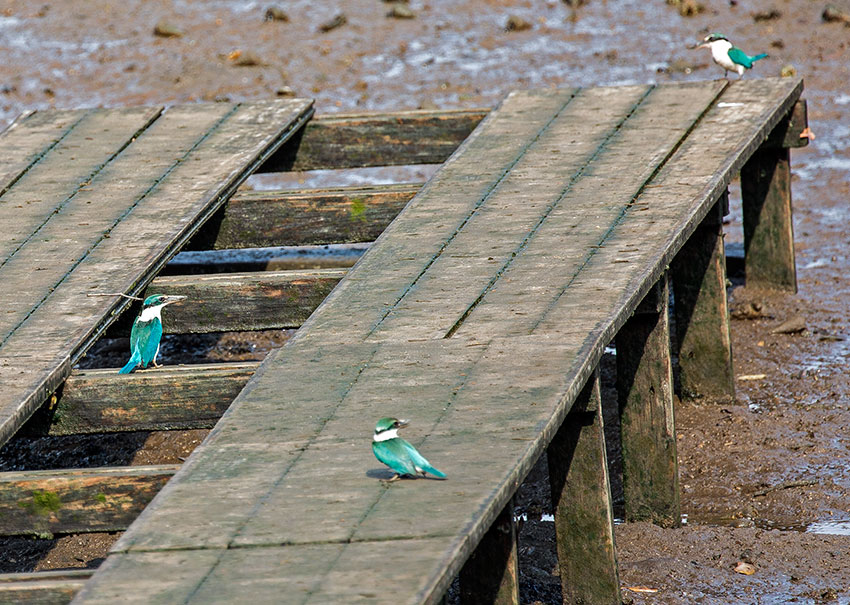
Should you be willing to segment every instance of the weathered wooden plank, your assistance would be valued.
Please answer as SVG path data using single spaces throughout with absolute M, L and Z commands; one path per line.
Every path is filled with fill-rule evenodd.
M 126 299 L 85 296 L 91 292 L 124 292 L 137 295 L 174 253 L 260 163 L 293 133 L 311 112 L 311 102 L 302 100 L 249 103 L 236 106 L 179 162 L 169 166 L 142 198 L 131 196 L 128 201 L 128 213 L 98 241 L 61 281 L 61 287 L 50 293 L 0 347 L 0 379 L 5 387 L 0 396 L 0 443 L 4 442 L 35 408 L 51 394 L 68 374 L 72 361 L 82 355 L 118 313 L 130 304 Z
M 222 274 L 158 277 L 151 282 L 143 296 L 154 294 L 179 294 L 188 296 L 186 301 L 169 306 L 167 313 L 167 333 L 198 333 L 299 327 L 345 275 L 346 269 L 324 269 L 312 271 L 274 271 L 238 274 Z
M 3 152 L 0 161 L 0 195 L 4 194 L 13 184 L 58 143 L 71 132 L 87 112 L 83 110 L 59 110 L 61 111 L 35 112 L 25 113 L 17 117 L 0 135 L 0 148 Z M 0 198 L 0 205 L 4 204 Z
M 517 531 L 515 522 L 513 504 L 511 500 L 501 512 L 461 570 L 460 577 L 461 600 L 464 605 L 488 604 L 501 605 L 519 605 L 519 581 L 517 547 Z
M 512 92 L 495 112 L 490 113 L 399 216 L 383 233 L 379 241 L 392 238 L 392 243 L 379 251 L 361 259 L 357 276 L 343 280 L 337 290 L 340 296 L 332 295 L 326 300 L 326 308 L 312 325 L 308 338 L 328 337 L 337 340 L 369 333 L 405 293 L 416 279 L 477 210 L 526 152 L 529 144 L 572 99 L 572 90 Z M 345 312 L 344 322 L 333 299 L 354 296 L 364 302 L 356 314 Z M 389 265 L 393 271 L 381 271 Z
M 89 182 L 161 113 L 160 107 L 106 109 L 88 112 L 54 145 L 0 197 L 0 222 L 4 227 L 0 241 L 0 266 L 5 265 L 11 256 L 29 241 L 44 241 L 43 225 L 54 221 L 54 217 L 82 191 L 89 187 Z
M 778 122 L 789 112 L 802 90 L 802 81 L 772 78 L 743 84 L 736 82 L 731 84 L 646 187 L 624 217 L 589 255 L 589 261 L 533 328 L 535 332 L 555 334 L 574 321 L 594 321 L 586 300 L 595 300 L 605 292 L 622 297 L 611 306 L 622 310 L 600 323 L 602 346 L 613 338 L 627 317 L 660 276 L 715 203 L 725 192 L 730 181 Z M 631 265 L 641 267 L 641 271 L 631 271 Z
M 0 535 L 32 535 L 110 531 L 119 531 L 126 528 L 177 470 L 179 465 L 113 467 L 88 469 L 6 472 L 0 474 L 0 514 L 4 522 L 0 525 Z
M 666 273 L 660 281 L 659 287 L 651 289 L 649 297 L 656 311 L 633 315 L 620 330 L 616 338 L 617 388 L 621 422 L 625 516 L 627 521 L 649 520 L 666 527 L 677 527 L 681 524 L 677 451 L 673 401 L 673 382 L 667 302 L 670 298 Z
M 556 541 L 563 599 L 563 603 L 609 604 L 621 602 L 613 527 L 613 519 L 600 398 L 599 374 L 597 370 L 590 378 L 548 448 L 547 455 L 556 531 Z
M 73 182 L 59 181 L 54 184 L 49 181 L 51 174 L 33 170 L 24 183 L 20 182 L 7 195 L 35 195 L 34 191 L 45 188 L 63 203 L 55 209 L 51 206 L 48 217 L 38 228 L 0 267 L 0 282 L 17 284 L 15 288 L 0 291 L 0 305 L 9 310 L 0 320 L 0 347 L 9 336 L 59 285 L 62 281 L 115 226 L 171 170 L 233 109 L 222 104 L 193 107 L 179 107 L 167 112 L 119 154 L 114 148 L 109 148 L 110 157 L 104 158 L 105 153 L 93 154 L 92 162 L 97 162 L 98 173 L 86 179 L 85 186 L 80 185 L 80 178 L 76 173 L 71 175 Z M 102 128 L 113 128 L 115 123 L 131 122 L 113 143 L 115 148 L 128 143 L 138 134 L 138 126 L 121 113 L 105 123 Z M 140 111 L 136 122 L 152 120 L 151 110 Z M 84 131 L 90 139 L 99 141 L 95 132 Z M 69 139 L 68 144 L 83 145 Z
M 215 567 L 222 555 L 222 551 L 216 550 L 200 551 L 154 552 L 129 555 L 111 554 L 77 595 L 76 602 L 96 603 L 107 605 L 118 603 L 140 603 L 163 605 L 188 602 L 202 580 Z M 115 579 L 116 583 L 103 583 L 103 577 Z
M 688 130 L 725 87 L 721 81 L 679 86 L 660 86 L 653 90 L 627 121 L 606 142 L 599 155 L 580 177 L 569 183 L 556 205 L 515 255 L 506 259 L 498 280 L 471 309 L 458 313 L 456 319 L 462 320 L 457 330 L 458 335 L 479 336 L 496 330 L 511 334 L 528 333 L 579 275 L 585 271 L 588 264 L 617 224 L 632 208 L 647 183 L 673 152 Z M 638 244 L 630 241 L 617 248 L 618 260 L 625 260 Z M 612 289 L 608 294 L 613 296 L 619 292 Z M 607 263 L 603 271 L 609 272 L 611 268 Z M 598 300 L 598 293 L 589 300 Z
M 136 372 L 127 376 L 118 374 L 116 369 L 74 370 L 57 393 L 56 402 L 39 410 L 20 431 L 26 435 L 60 435 L 111 432 L 212 428 L 253 374 L 260 363 L 248 362 L 163 367 Z
M 307 245 L 374 241 L 421 187 L 419 183 L 366 187 L 353 187 L 296 191 L 246 191 L 235 194 L 218 213 L 207 222 L 193 238 L 186 249 L 234 249 L 252 247 L 295 245 Z
M 40 572 L 0 574 L 0 602 L 10 605 L 64 605 L 70 602 L 76 594 L 93 574 L 93 570 L 87 569 L 73 570 L 47 571 Z
M 788 148 L 768 149 L 757 150 L 741 170 L 741 185 L 745 248 L 745 263 L 746 281 L 749 286 L 796 292 L 797 290 L 791 194 L 790 154 Z
M 488 113 L 488 109 L 435 111 L 421 110 L 374 114 L 341 114 L 318 116 L 310 121 L 302 132 L 259 168 L 258 172 L 302 171 L 306 170 L 352 168 L 387 165 L 434 164 L 444 162 Z
M 556 116 L 534 140 L 510 172 L 482 202 L 481 206 L 445 244 L 439 255 L 406 291 L 405 296 L 389 309 L 386 317 L 372 334 L 373 338 L 392 338 L 395 332 L 402 329 L 411 337 L 431 338 L 451 335 L 527 245 L 545 220 L 588 168 L 604 162 L 613 139 L 628 128 L 623 126 L 652 89 L 647 86 L 583 89 L 568 106 Z M 451 196 L 449 184 L 441 194 Z

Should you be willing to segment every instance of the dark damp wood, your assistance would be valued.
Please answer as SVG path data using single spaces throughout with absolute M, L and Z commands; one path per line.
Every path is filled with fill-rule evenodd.
M 413 184 L 290 191 L 246 191 L 235 194 L 219 212 L 207 222 L 186 248 L 192 250 L 325 244 L 374 241 L 422 186 Z
M 563 603 L 610 605 L 621 602 L 616 553 L 613 531 L 613 515 L 610 494 L 600 400 L 599 374 L 597 370 L 588 381 L 548 448 L 547 453 L 551 491 L 554 510 L 556 537 Z
M 517 535 L 512 500 L 505 507 L 484 536 L 460 572 L 460 580 L 461 602 L 465 605 L 519 605 L 519 587 L 517 557 Z
M 0 516 L 4 520 L 0 527 L 0 535 L 44 535 L 124 530 L 180 467 L 175 465 L 114 467 L 89 469 L 8 472 L 0 474 Z
M 790 152 L 785 148 L 762 149 L 757 151 L 744 166 L 741 171 L 746 283 L 750 286 L 793 292 L 797 291 L 791 192 Z
M 725 256 L 721 222 L 724 202 L 720 200 L 680 250 L 671 267 L 674 293 L 679 375 L 682 396 L 688 398 L 706 397 L 720 401 L 734 400 L 734 380 L 726 287 Z
M 299 327 L 346 274 L 347 269 L 324 269 L 312 271 L 273 271 L 238 274 L 221 274 L 159 277 L 153 280 L 144 293 L 144 297 L 154 294 L 178 294 L 187 296 L 187 300 L 168 306 L 162 313 L 166 333 L 202 333 L 228 331 L 242 331 Z
M 78 570 L 45 571 L 39 572 L 0 574 L 0 602 L 9 605 L 67 605 L 95 571 L 88 569 Z
M 166 262 L 223 203 L 250 173 L 310 116 L 312 102 L 294 99 L 237 104 L 188 105 L 171 107 L 138 135 L 128 131 L 124 141 L 116 142 L 111 128 L 102 136 L 116 145 L 112 154 L 100 162 L 109 162 L 85 186 L 73 181 L 67 203 L 38 227 L 38 237 L 31 237 L 0 269 L 0 282 L 7 286 L 0 293 L 0 307 L 12 308 L 6 299 L 14 292 L 14 312 L 0 320 L 3 329 L 0 357 L 12 362 L 0 364 L 0 443 L 4 442 L 63 381 L 76 361 L 130 302 L 120 297 L 87 297 L 89 293 L 123 292 L 137 295 Z M 62 170 L 61 144 L 56 146 L 38 165 L 51 164 Z M 80 144 L 81 154 L 102 153 L 95 131 L 93 141 Z M 6 195 L 30 183 L 40 173 L 31 169 Z M 51 186 L 53 174 L 42 175 L 45 187 Z
M 617 388 L 620 411 L 626 521 L 650 521 L 665 527 L 679 526 L 681 521 L 676 439 L 673 404 L 673 384 L 667 304 L 669 293 L 666 274 L 658 286 L 653 288 L 647 298 L 656 309 L 654 313 L 636 314 L 627 321 L 616 336 Z
M 761 147 L 774 149 L 779 148 L 797 148 L 807 146 L 809 142 L 809 138 L 800 136 L 808 126 L 807 115 L 807 104 L 805 99 L 800 99 L 796 103 L 788 116 L 775 127 Z
M 439 111 L 421 110 L 374 114 L 339 114 L 314 117 L 302 131 L 259 168 L 258 172 L 272 172 L 351 168 L 390 165 L 435 164 L 444 162 L 488 113 L 489 109 Z
M 259 364 L 251 362 L 184 366 L 167 366 L 154 369 L 139 370 L 129 375 L 119 375 L 116 369 L 74 370 L 58 393 L 55 401 L 39 410 L 21 430 L 24 435 L 60 435 L 128 431 L 173 430 L 212 428 L 253 374 Z

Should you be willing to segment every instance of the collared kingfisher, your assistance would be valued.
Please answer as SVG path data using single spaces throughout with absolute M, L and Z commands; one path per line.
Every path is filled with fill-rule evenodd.
M 724 77 L 728 76 L 728 71 L 738 72 L 739 78 L 743 76 L 745 70 L 752 68 L 755 61 L 762 59 L 768 56 L 765 52 L 754 56 L 749 56 L 740 49 L 732 45 L 724 35 L 717 33 L 712 33 L 705 37 L 702 43 L 693 48 L 710 48 L 714 62 L 724 68 Z
M 163 332 L 161 314 L 162 308 L 169 304 L 185 299 L 187 296 L 173 295 L 151 295 L 144 300 L 141 312 L 134 322 L 131 331 L 130 341 L 131 357 L 125 366 L 118 372 L 122 374 L 129 374 L 138 367 L 146 368 L 150 364 L 158 368 L 156 361 Z
M 398 436 L 398 430 L 408 425 L 408 421 L 385 416 L 377 422 L 375 427 L 372 444 L 373 452 L 377 459 L 391 468 L 397 474 L 389 481 L 394 481 L 404 474 L 414 477 L 428 473 L 443 479 L 446 475 L 432 466 L 410 443 Z

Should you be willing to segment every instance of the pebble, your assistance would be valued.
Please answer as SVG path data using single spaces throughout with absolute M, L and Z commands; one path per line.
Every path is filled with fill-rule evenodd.
M 235 66 L 260 66 L 267 65 L 259 55 L 251 51 L 242 51 L 237 53 L 236 52 L 232 53 L 232 64 Z
M 504 30 L 509 32 L 514 31 L 523 31 L 528 30 L 532 28 L 532 24 L 526 20 L 518 16 L 512 15 L 508 17 Z
M 185 34 L 182 30 L 175 25 L 165 20 L 161 20 L 154 26 L 154 35 L 161 37 L 181 37 Z
M 823 21 L 828 22 L 843 22 L 846 26 L 850 26 L 850 12 L 832 4 L 828 4 L 823 11 L 822 16 Z
M 264 21 L 274 21 L 289 22 L 290 20 L 288 14 L 284 10 L 279 7 L 275 6 L 270 6 L 266 11 L 264 17 Z
M 319 31 L 322 33 L 326 33 L 343 25 L 347 23 L 347 18 L 343 13 L 338 14 L 331 20 L 326 22 L 319 26 Z
M 404 4 L 397 3 L 392 5 L 392 7 L 390 11 L 386 13 L 386 17 L 390 18 L 403 19 L 412 19 L 416 17 L 415 13 L 407 6 Z
M 791 64 L 786 64 L 781 68 L 780 72 L 780 76 L 784 78 L 790 77 L 794 77 L 797 73 L 796 68 Z
M 293 97 L 297 95 L 294 89 L 289 86 L 282 86 L 276 89 L 275 94 L 280 97 Z

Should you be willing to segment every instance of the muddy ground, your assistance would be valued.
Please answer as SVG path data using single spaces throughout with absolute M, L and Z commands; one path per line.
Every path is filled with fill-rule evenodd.
M 268 98 L 292 93 L 315 98 L 318 112 L 493 106 L 509 89 L 714 79 L 722 75 L 707 53 L 686 48 L 710 31 L 721 31 L 747 52 L 769 52 L 746 77 L 777 76 L 783 68 L 805 77 L 810 125 L 818 138 L 808 148 L 792 151 L 793 186 L 799 293 L 791 296 L 746 291 L 739 282 L 730 290 L 733 304 L 760 303 L 761 316 L 732 321 L 736 376 L 765 377 L 738 381 L 735 403 L 679 402 L 677 420 L 683 507 L 688 522 L 682 529 L 663 529 L 647 524 L 619 524 L 616 534 L 625 600 L 636 603 L 849 603 L 850 464 L 845 429 L 850 420 L 845 370 L 848 353 L 848 193 L 850 189 L 850 91 L 848 80 L 850 26 L 822 21 L 826 0 L 702 0 L 703 12 L 687 17 L 663 0 L 587 0 L 577 10 L 558 0 L 412 0 L 405 5 L 414 18 L 387 17 L 393 6 L 378 0 L 280 1 L 288 20 L 263 20 L 272 2 L 158 0 L 32 2 L 0 1 L 0 122 L 29 109 Z M 172 463 L 185 457 L 203 435 L 194 432 L 40 441 L 18 439 L 0 453 L 0 469 L 75 465 Z M 544 469 L 534 469 L 517 502 L 530 518 L 522 527 L 521 558 L 524 602 L 554 603 L 559 599 L 550 523 L 537 519 L 548 510 Z M 54 541 L 9 540 L 0 554 L 0 571 L 96 566 L 116 535 L 67 536 Z M 259 358 L 287 337 L 279 334 L 171 338 L 163 350 L 165 363 Z M 115 367 L 123 363 L 122 342 L 104 342 L 83 363 Z M 310 185 L 359 182 L 376 176 L 319 174 L 296 178 Z M 737 187 L 726 241 L 741 241 Z M 806 329 L 792 334 L 773 333 L 774 328 L 798 315 Z M 740 560 L 752 564 L 756 573 L 746 576 L 733 570 Z M 519 17 L 529 28 L 505 31 L 510 17 Z M 277 186 L 273 178 L 252 179 L 253 187 Z M 342 13 L 346 22 L 326 32 L 321 29 Z

